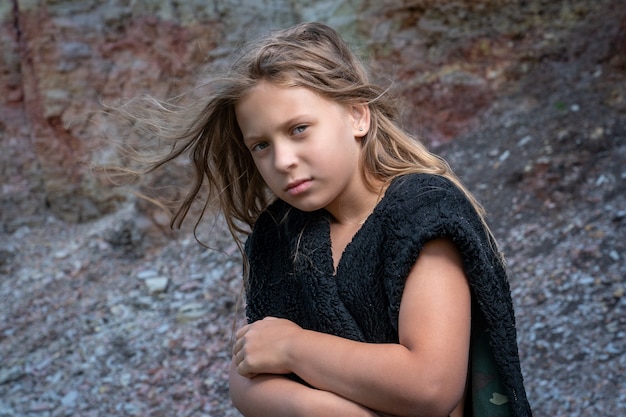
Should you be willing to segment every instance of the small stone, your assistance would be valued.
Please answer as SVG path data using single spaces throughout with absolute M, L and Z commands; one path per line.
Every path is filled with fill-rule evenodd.
M 155 333 L 159 334 L 163 334 L 167 333 L 170 329 L 170 328 L 169 324 L 165 323 L 167 324 L 163 324 L 155 329 Z
M 207 311 L 202 303 L 189 303 L 180 307 L 176 316 L 176 320 L 179 322 L 186 322 L 198 319 L 206 315 Z
M 35 413 L 40 412 L 47 411 L 51 410 L 55 408 L 54 404 L 50 402 L 36 402 L 38 403 L 33 403 L 30 408 L 30 411 Z
M 595 140 L 601 139 L 604 135 L 605 132 L 603 127 L 596 127 L 590 134 L 590 139 Z
M 610 343 L 605 347 L 605 351 L 610 354 L 618 354 L 622 353 L 624 349 L 614 343 Z
M 517 145 L 518 147 L 522 147 L 527 144 L 533 139 L 532 136 L 528 135 L 527 135 L 518 141 Z
M 110 307 L 110 310 L 113 315 L 118 316 L 123 316 L 127 315 L 128 311 L 127 307 L 123 305 L 119 304 L 121 305 L 114 305 Z
M 169 282 L 168 277 L 157 277 L 149 278 L 144 281 L 147 287 L 150 294 L 156 294 L 160 293 L 165 292 L 168 286 Z
M 130 373 L 123 373 L 120 377 L 119 381 L 121 386 L 126 387 L 130 385 L 132 378 L 132 377 Z
M 137 274 L 137 278 L 141 280 L 146 280 L 144 279 L 152 278 L 158 276 L 158 275 L 157 271 L 150 269 L 146 269 L 148 270 L 143 270 L 138 272 Z
M 590 276 L 586 276 L 579 279 L 579 284 L 582 285 L 591 285 L 595 283 L 595 279 L 594 278 Z
M 67 250 L 61 249 L 63 250 L 56 251 L 53 255 L 54 258 L 57 259 L 63 259 L 69 256 L 69 254 Z
M 15 366 L 7 369 L 0 369 L 0 385 L 15 381 L 21 378 L 25 374 L 20 366 Z
M 595 184 L 596 186 L 600 186 L 604 184 L 609 182 L 609 179 L 603 174 L 602 174 L 596 179 Z
M 216 382 L 215 378 L 211 376 L 210 376 L 204 380 L 203 383 L 205 386 L 206 387 L 210 389 L 211 388 L 215 386 Z
M 619 326 L 617 322 L 613 321 L 611 322 L 609 322 L 606 326 L 606 330 L 611 333 L 617 333 L 619 329 Z
M 64 407 L 73 408 L 76 406 L 76 401 L 78 397 L 78 392 L 74 391 L 71 391 L 61 398 L 61 403 Z
M 92 49 L 90 45 L 80 42 L 68 42 L 61 45 L 61 53 L 64 58 L 74 60 L 83 59 L 91 57 L 92 53 Z

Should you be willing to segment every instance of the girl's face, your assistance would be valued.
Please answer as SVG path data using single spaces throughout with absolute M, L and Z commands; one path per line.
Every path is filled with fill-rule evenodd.
M 367 193 L 360 170 L 361 138 L 366 134 L 369 127 L 369 110 L 366 105 L 347 107 L 320 96 L 308 89 L 300 87 L 280 87 L 267 82 L 260 82 L 236 106 L 235 110 L 238 124 L 243 135 L 245 145 L 249 150 L 262 177 L 270 189 L 280 198 L 298 209 L 309 211 L 325 208 L 335 216 L 350 205 L 357 204 L 363 193 Z

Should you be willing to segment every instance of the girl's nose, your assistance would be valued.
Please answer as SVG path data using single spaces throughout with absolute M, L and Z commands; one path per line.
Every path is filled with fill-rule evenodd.
M 297 165 L 298 160 L 296 151 L 292 145 L 284 143 L 279 144 L 275 144 L 274 153 L 274 162 L 275 168 L 279 171 L 287 172 Z

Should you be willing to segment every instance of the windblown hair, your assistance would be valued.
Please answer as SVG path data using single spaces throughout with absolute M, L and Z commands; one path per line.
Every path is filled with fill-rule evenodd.
M 177 117 L 179 128 L 165 128 L 163 122 L 155 134 L 174 143 L 170 153 L 154 163 L 151 171 L 189 152 L 195 173 L 192 186 L 172 218 L 172 228 L 180 226 L 200 193 L 207 193 L 204 209 L 215 202 L 223 214 L 230 231 L 241 248 L 240 234 L 250 231 L 260 214 L 275 197 L 264 183 L 243 140 L 235 115 L 235 105 L 259 82 L 264 81 L 283 87 L 304 87 L 328 99 L 344 105 L 368 103 L 371 115 L 370 129 L 362 141 L 362 163 L 364 179 L 370 188 L 377 183 L 387 184 L 395 177 L 409 173 L 430 173 L 448 178 L 465 193 L 480 215 L 484 218 L 484 209 L 462 184 L 443 159 L 428 151 L 422 143 L 399 127 L 398 112 L 388 90 L 371 82 L 364 66 L 336 31 L 322 23 L 303 23 L 285 30 L 277 31 L 244 47 L 224 76 L 211 80 L 209 84 L 209 94 L 204 104 L 194 109 L 183 110 L 185 118 L 180 117 L 181 110 L 162 105 L 155 107 L 162 110 L 161 120 L 171 120 L 173 116 Z

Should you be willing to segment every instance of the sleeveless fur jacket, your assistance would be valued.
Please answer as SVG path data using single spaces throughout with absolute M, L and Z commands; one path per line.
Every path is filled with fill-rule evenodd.
M 486 416 L 531 416 L 531 411 L 526 398 L 518 353 L 514 312 L 506 273 L 474 208 L 460 190 L 444 177 L 425 174 L 409 174 L 393 180 L 382 199 L 346 248 L 335 273 L 331 250 L 329 214 L 323 210 L 307 213 L 298 210 L 279 200 L 272 204 L 259 218 L 245 246 L 250 268 L 245 290 L 247 320 L 251 322 L 270 316 L 289 319 L 304 328 L 368 343 L 398 343 L 398 318 L 405 279 L 427 241 L 442 237 L 450 238 L 460 251 L 472 294 L 472 328 L 469 403 L 465 415 Z

